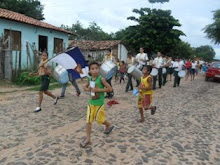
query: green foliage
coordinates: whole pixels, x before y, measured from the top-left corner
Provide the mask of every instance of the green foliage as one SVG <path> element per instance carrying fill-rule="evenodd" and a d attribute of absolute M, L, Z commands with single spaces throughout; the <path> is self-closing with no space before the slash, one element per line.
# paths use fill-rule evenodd
<path fill-rule="evenodd" d="M 39 20 L 44 20 L 44 16 L 43 11 L 44 7 L 41 5 L 40 1 L 28 0 L 0 0 L 0 8 L 6 9 L 9 10 L 20 13 L 33 18 Z"/>
<path fill-rule="evenodd" d="M 203 29 L 206 34 L 207 34 L 207 38 L 211 39 L 215 44 L 220 44 L 220 9 L 215 11 L 214 12 L 213 18 L 214 22 L 213 23 L 208 25 Z"/>
<path fill-rule="evenodd" d="M 194 54 L 193 50 L 189 43 L 182 41 L 178 43 L 167 55 L 173 57 L 178 57 L 176 56 L 186 59 L 192 59 L 195 57 L 193 56 Z"/>
<path fill-rule="evenodd" d="M 28 76 L 29 72 L 25 71 L 21 73 L 15 81 L 16 84 L 19 85 L 23 82 L 24 79 L 26 79 L 26 80 L 23 85 L 39 85 L 40 83 L 40 77 L 38 76 L 32 76 L 34 77 Z"/>
<path fill-rule="evenodd" d="M 177 27 L 182 26 L 181 25 L 178 20 L 173 17 L 170 10 L 151 9 L 149 8 L 141 8 L 140 10 L 136 9 L 133 10 L 133 12 L 138 14 L 141 15 L 137 18 L 133 16 L 132 17 L 128 17 L 128 19 L 137 22 L 137 25 L 128 27 L 124 30 L 122 30 L 117 33 L 116 32 L 116 37 L 123 36 L 121 39 L 127 44 L 125 45 L 129 45 L 131 50 L 139 50 L 140 47 L 144 47 L 147 52 L 150 53 L 160 51 L 166 53 L 164 54 L 171 52 L 180 41 L 181 41 L 179 37 L 182 35 L 186 35 L 182 31 L 175 29 Z"/>
<path fill-rule="evenodd" d="M 205 61 L 209 62 L 213 61 L 215 57 L 215 53 L 214 49 L 210 46 L 208 45 L 204 45 L 206 46 L 201 46 L 194 49 L 195 56 L 201 58 Z"/>
<path fill-rule="evenodd" d="M 20 85 L 23 81 L 24 80 L 25 80 L 23 84 L 24 85 L 28 86 L 35 85 L 40 85 L 41 81 L 39 76 L 29 76 L 27 75 L 31 72 L 25 71 L 23 71 L 14 82 L 15 84 Z M 58 82 L 51 76 L 50 78 L 50 82 Z"/>
<path fill-rule="evenodd" d="M 148 0 L 150 4 L 151 3 L 162 3 L 169 2 L 169 0 Z"/>
<path fill-rule="evenodd" d="M 101 27 L 96 24 L 95 22 L 91 22 L 88 28 L 84 28 L 80 22 L 78 21 L 70 27 L 65 25 L 61 25 L 61 28 L 65 29 L 69 31 L 71 31 L 77 34 L 77 36 L 70 36 L 69 40 L 70 39 L 74 39 L 77 40 L 81 39 L 88 40 L 100 40 L 98 41 L 105 40 L 110 40 L 112 39 L 111 35 L 103 31 Z"/>

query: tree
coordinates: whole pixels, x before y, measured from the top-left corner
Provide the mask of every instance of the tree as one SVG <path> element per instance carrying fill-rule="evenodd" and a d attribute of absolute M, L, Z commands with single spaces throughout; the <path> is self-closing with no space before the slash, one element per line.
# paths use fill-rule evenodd
<path fill-rule="evenodd" d="M 194 52 L 196 57 L 201 58 L 205 61 L 209 62 L 213 61 L 215 57 L 215 53 L 214 49 L 210 46 L 208 45 L 204 45 L 206 46 L 202 46 L 195 48 Z"/>
<path fill-rule="evenodd" d="M 186 42 L 182 41 L 181 41 L 166 55 L 173 57 L 178 57 L 176 56 L 186 59 L 192 59 L 195 57 L 193 56 L 194 54 L 193 50 L 190 44 Z"/>
<path fill-rule="evenodd" d="M 70 35 L 69 39 L 73 40 L 73 39 L 77 40 L 81 39 L 85 39 L 85 34 L 87 33 L 86 29 L 84 29 L 82 24 L 78 21 L 74 24 L 72 24 L 72 27 L 70 27 L 66 25 L 61 25 L 61 29 L 62 28 L 66 30 L 70 31 L 76 34 L 78 36 L 74 36 Z"/>
<path fill-rule="evenodd" d="M 43 11 L 44 7 L 41 5 L 40 1 L 32 0 L 0 0 L 0 8 L 6 9 L 9 10 L 20 13 L 33 18 L 39 20 L 44 20 L 44 16 Z"/>
<path fill-rule="evenodd" d="M 207 38 L 211 39 L 215 44 L 220 44 L 220 9 L 215 11 L 214 12 L 213 18 L 214 22 L 213 23 L 208 25 L 203 29 L 206 34 L 207 34 Z"/>
<path fill-rule="evenodd" d="M 81 39 L 88 40 L 110 40 L 112 39 L 111 35 L 103 31 L 100 26 L 98 26 L 95 22 L 91 22 L 88 28 L 84 28 L 80 22 L 78 20 L 76 23 L 72 25 L 72 27 L 67 26 L 63 25 L 61 25 L 61 28 L 66 29 L 66 30 L 74 32 L 78 36 L 70 36 L 70 38 L 68 39 L 83 40 Z"/>
<path fill-rule="evenodd" d="M 136 9 L 133 10 L 133 12 L 139 14 L 139 18 L 137 18 L 133 16 L 132 17 L 128 17 L 129 20 L 133 20 L 138 24 L 136 25 L 127 27 L 123 33 L 124 33 L 124 37 L 122 38 L 125 42 L 126 44 L 130 46 L 130 48 L 137 51 L 140 47 L 143 47 L 148 49 L 144 49 L 149 53 L 160 51 L 165 52 L 163 53 L 168 53 L 181 41 L 179 37 L 185 34 L 181 31 L 174 28 L 177 27 L 181 26 L 181 25 L 178 20 L 171 16 L 171 11 L 169 10 L 152 9 L 152 10 L 148 8 L 141 8 L 140 10 Z"/>

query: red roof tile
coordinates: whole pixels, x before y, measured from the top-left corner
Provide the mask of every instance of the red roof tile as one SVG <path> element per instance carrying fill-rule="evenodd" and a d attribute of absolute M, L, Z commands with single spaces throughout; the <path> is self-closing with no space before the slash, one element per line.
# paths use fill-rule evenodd
<path fill-rule="evenodd" d="M 0 18 L 16 21 L 23 23 L 29 24 L 32 25 L 41 27 L 54 30 L 56 31 L 65 32 L 63 33 L 73 34 L 72 32 L 59 28 L 50 24 L 46 23 L 43 22 L 30 17 L 24 15 L 19 13 L 15 12 L 0 8 Z"/>
<path fill-rule="evenodd" d="M 70 45 L 74 47 L 78 47 L 83 50 L 104 50 L 112 48 L 118 45 L 119 44 L 123 42 L 120 40 L 115 40 L 99 41 L 83 40 L 78 40 L 76 41 L 70 41 Z"/>

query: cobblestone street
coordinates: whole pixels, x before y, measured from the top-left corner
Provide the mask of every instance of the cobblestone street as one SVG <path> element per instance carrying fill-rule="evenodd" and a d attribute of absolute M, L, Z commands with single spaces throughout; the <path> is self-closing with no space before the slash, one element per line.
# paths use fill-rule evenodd
<path fill-rule="evenodd" d="M 220 165 L 220 83 L 212 82 L 205 82 L 203 77 L 197 77 L 195 81 L 189 81 L 181 80 L 180 87 L 172 88 L 173 82 L 168 82 L 162 89 L 158 89 L 154 92 L 153 99 L 154 104 L 158 107 L 156 114 L 152 117 L 149 112 L 145 112 L 145 122 L 138 124 L 137 120 L 139 116 L 139 112 L 137 106 L 137 96 L 133 96 L 132 93 L 125 93 L 125 84 L 112 83 L 115 93 L 114 99 L 120 103 L 111 107 L 106 106 L 106 116 L 116 127 L 110 136 L 103 134 L 104 127 L 94 123 L 92 131 L 92 144 L 83 149 L 78 146 L 84 136 L 85 136 L 86 112 L 88 93 L 83 92 L 79 97 L 73 96 L 75 93 L 73 87 L 68 87 L 66 97 L 57 101 L 57 105 L 53 105 L 53 100 L 45 95 L 41 112 L 37 113 L 32 112 L 37 107 L 38 95 L 38 91 L 18 91 L 5 94 L 1 94 L 0 109 L 0 164 L 5 165 L 44 165 L 95 164 L 99 165 L 110 164 L 120 165 L 125 164 L 139 165 L 143 164 L 156 165 L 168 164 L 169 165 L 195 165 Z M 59 95 L 61 89 L 57 89 L 52 92 Z M 80 86 L 82 90 L 82 84 Z"/>

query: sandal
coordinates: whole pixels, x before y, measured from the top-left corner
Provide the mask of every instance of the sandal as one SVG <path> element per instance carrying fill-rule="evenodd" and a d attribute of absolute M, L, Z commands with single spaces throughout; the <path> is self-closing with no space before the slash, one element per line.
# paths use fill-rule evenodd
<path fill-rule="evenodd" d="M 151 115 L 154 115 L 156 112 L 157 107 L 155 105 L 153 110 L 151 110 Z"/>
<path fill-rule="evenodd" d="M 115 127 L 116 126 L 111 126 L 108 130 L 104 131 L 104 134 L 108 134 L 106 135 L 110 134 Z"/>
<path fill-rule="evenodd" d="M 144 121 L 144 118 L 143 120 L 141 119 L 140 119 L 136 122 L 141 123 L 145 122 Z"/>
<path fill-rule="evenodd" d="M 82 148 L 85 148 L 86 146 L 91 144 L 91 142 L 86 142 L 86 138 L 84 138 L 80 144 L 81 149 Z"/>

